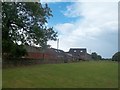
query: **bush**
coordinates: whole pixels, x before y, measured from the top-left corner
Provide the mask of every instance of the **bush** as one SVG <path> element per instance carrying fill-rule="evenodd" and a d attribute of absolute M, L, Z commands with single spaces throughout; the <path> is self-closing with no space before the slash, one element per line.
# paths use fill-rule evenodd
<path fill-rule="evenodd" d="M 112 58 L 112 61 L 120 61 L 120 52 L 118 52 L 114 54 Z"/>

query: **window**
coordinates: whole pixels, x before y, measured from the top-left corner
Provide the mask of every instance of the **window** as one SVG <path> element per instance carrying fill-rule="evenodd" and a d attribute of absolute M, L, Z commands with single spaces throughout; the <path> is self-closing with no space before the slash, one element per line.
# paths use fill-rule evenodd
<path fill-rule="evenodd" d="M 76 52 L 76 50 L 73 51 Z"/>
<path fill-rule="evenodd" d="M 84 52 L 82 50 L 79 52 Z"/>

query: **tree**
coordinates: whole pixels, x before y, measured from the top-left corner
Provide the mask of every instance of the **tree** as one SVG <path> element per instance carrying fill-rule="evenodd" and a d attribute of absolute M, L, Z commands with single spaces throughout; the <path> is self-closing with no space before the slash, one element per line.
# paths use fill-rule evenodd
<path fill-rule="evenodd" d="M 103 58 L 99 55 L 97 55 L 97 59 L 100 60 Z"/>
<path fill-rule="evenodd" d="M 3 2 L 2 5 L 2 50 L 3 48 L 2 52 L 3 54 L 12 55 L 17 55 L 15 52 L 20 50 L 19 47 L 22 49 L 21 53 L 24 53 L 18 55 L 23 55 L 25 52 L 24 48 L 23 46 L 27 44 L 28 45 L 34 44 L 37 45 L 41 46 L 45 45 L 48 40 L 56 40 L 57 34 L 58 33 L 54 31 L 52 27 L 50 27 L 50 28 L 46 26 L 47 20 L 48 19 L 52 16 L 52 12 L 50 8 L 49 8 L 47 4 L 44 5 L 44 7 L 41 3 L 33 2 Z M 11 49 L 14 48 L 14 50 Z"/>
<path fill-rule="evenodd" d="M 97 60 L 101 60 L 102 58 L 99 54 L 98 56 L 96 52 L 94 52 L 91 54 L 92 58 L 92 59 Z"/>
<path fill-rule="evenodd" d="M 115 53 L 112 57 L 112 60 L 115 61 L 120 61 L 120 52 Z"/>
<path fill-rule="evenodd" d="M 97 54 L 98 53 L 94 52 L 91 54 L 92 58 L 92 59 L 96 60 L 97 58 Z"/>

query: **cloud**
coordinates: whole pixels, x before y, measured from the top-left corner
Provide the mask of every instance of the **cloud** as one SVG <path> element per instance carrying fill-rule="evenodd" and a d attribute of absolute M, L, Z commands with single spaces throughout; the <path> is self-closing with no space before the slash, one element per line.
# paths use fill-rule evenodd
<path fill-rule="evenodd" d="M 41 3 L 50 3 L 63 2 L 76 2 L 73 0 L 40 0 Z M 77 3 L 79 0 L 76 0 Z"/>
<path fill-rule="evenodd" d="M 76 8 L 77 3 L 70 5 L 66 7 L 67 9 L 67 11 L 63 11 L 63 14 L 68 17 L 77 17 L 81 15 L 81 8 L 77 9 Z M 79 4 L 80 6 L 80 3 Z"/>
<path fill-rule="evenodd" d="M 50 3 L 63 2 L 119 2 L 119 0 L 40 0 L 41 3 Z"/>
<path fill-rule="evenodd" d="M 65 23 L 63 24 L 56 24 L 58 25 L 54 26 L 54 29 L 58 30 L 59 33 L 63 35 L 67 35 L 71 32 L 72 32 L 74 28 L 75 30 L 75 26 L 71 23 Z M 68 34 L 68 32 L 69 32 L 69 33 Z"/>
<path fill-rule="evenodd" d="M 90 50 L 95 51 L 102 55 L 104 57 L 111 57 L 111 55 L 117 51 L 118 43 L 117 39 L 118 21 L 118 10 L 117 5 L 119 5 L 115 2 L 103 2 L 99 3 L 95 2 L 90 3 L 86 2 L 81 2 L 83 3 L 78 2 L 74 2 L 73 4 L 66 7 L 66 11 L 63 12 L 64 15 L 68 18 L 72 18 L 76 17 L 78 18 L 75 22 L 71 22 L 65 23 L 57 24 L 53 27 L 59 32 L 60 32 L 59 39 L 60 37 L 60 44 L 59 48 L 64 50 L 67 51 L 72 47 L 86 47 L 90 52 Z M 56 42 L 51 42 L 51 41 L 48 43 L 52 44 L 53 47 L 56 47 Z M 82 15 L 82 19 L 81 17 Z"/>

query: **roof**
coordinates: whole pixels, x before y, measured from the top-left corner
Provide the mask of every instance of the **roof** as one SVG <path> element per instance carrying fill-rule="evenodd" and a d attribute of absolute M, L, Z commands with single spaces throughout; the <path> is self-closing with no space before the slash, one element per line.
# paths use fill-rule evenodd
<path fill-rule="evenodd" d="M 41 47 L 38 47 L 25 45 L 25 47 L 27 51 L 28 52 L 41 53 L 43 53 L 43 51 Z M 44 51 L 44 52 L 49 53 L 54 53 L 59 54 L 57 53 L 61 54 L 65 52 L 62 50 L 51 48 L 46 48 Z"/>
<path fill-rule="evenodd" d="M 70 50 L 86 50 L 86 48 L 70 48 Z"/>
<path fill-rule="evenodd" d="M 36 53 L 40 52 L 40 49 L 42 48 L 33 46 L 25 45 L 25 47 L 28 53 L 29 52 L 38 52 Z"/>
<path fill-rule="evenodd" d="M 70 53 L 74 54 L 72 53 L 77 54 L 83 54 L 87 53 L 87 52 L 86 48 L 70 48 L 69 53 Z"/>
<path fill-rule="evenodd" d="M 72 51 L 85 51 L 86 52 L 87 51 L 86 48 L 70 48 L 69 52 Z"/>

